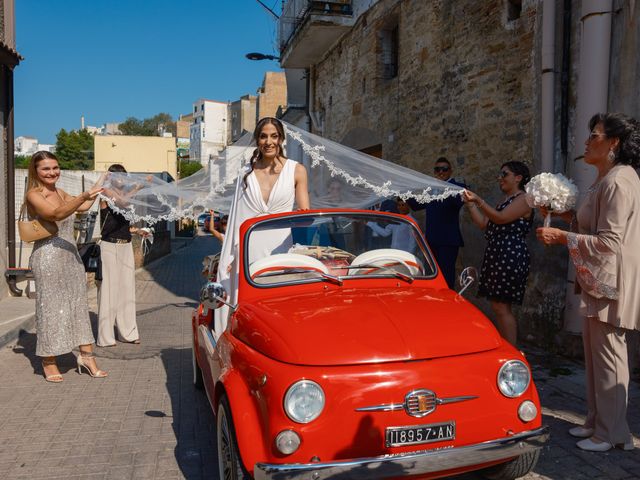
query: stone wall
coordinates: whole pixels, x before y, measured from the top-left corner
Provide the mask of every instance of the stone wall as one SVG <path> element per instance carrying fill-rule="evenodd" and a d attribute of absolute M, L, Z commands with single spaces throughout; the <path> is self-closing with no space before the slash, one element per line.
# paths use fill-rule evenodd
<path fill-rule="evenodd" d="M 353 29 L 345 35 L 313 70 L 314 92 L 312 107 L 323 121 L 323 135 L 338 141 L 350 138 L 353 131 L 371 131 L 371 145 L 381 141 L 383 158 L 431 175 L 434 159 L 444 155 L 453 163 L 456 178 L 462 179 L 488 202 L 495 204 L 502 197 L 496 179 L 501 163 L 517 159 L 528 164 L 533 174 L 539 172 L 540 54 L 542 16 L 541 1 L 523 1 L 519 18 L 509 20 L 508 2 L 499 0 L 471 1 L 381 0 L 360 17 Z M 562 325 L 567 255 L 562 248 L 542 248 L 531 233 L 529 241 L 533 259 L 525 303 L 519 311 L 521 338 L 550 347 Z M 483 235 L 463 212 L 461 219 L 466 245 L 461 251 L 459 266 L 481 264 L 484 247 Z M 385 78 L 380 59 L 385 52 L 384 37 L 398 26 L 398 75 L 394 78 Z M 472 296 L 471 300 L 488 313 L 487 303 Z M 563 162 L 558 151 L 558 165 Z"/>

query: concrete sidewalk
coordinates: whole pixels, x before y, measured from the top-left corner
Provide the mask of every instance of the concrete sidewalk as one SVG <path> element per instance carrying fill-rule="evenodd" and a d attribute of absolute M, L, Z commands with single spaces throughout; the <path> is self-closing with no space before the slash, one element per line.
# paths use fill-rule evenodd
<path fill-rule="evenodd" d="M 0 348 L 14 341 L 19 337 L 21 333 L 29 331 L 35 327 L 35 299 L 28 299 L 25 292 L 22 297 L 8 297 L 0 300 Z M 172 253 L 184 247 L 194 240 L 191 238 L 177 238 L 172 240 Z M 88 285 L 88 295 L 90 299 L 95 298 L 97 294 L 96 285 L 92 283 Z M 163 261 L 167 257 L 163 257 L 152 263 Z M 144 270 L 147 266 L 137 270 L 139 271 Z"/>

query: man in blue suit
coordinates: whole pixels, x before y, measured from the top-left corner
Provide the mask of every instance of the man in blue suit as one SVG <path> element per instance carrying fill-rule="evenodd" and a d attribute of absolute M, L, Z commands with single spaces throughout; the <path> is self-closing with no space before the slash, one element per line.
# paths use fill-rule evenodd
<path fill-rule="evenodd" d="M 426 209 L 425 236 L 440 268 L 450 288 L 455 287 L 455 267 L 459 248 L 464 246 L 459 224 L 459 213 L 463 203 L 461 196 L 455 195 L 441 201 L 435 201 L 425 204 L 421 204 L 410 198 L 409 203 L 413 210 Z M 439 157 L 434 166 L 434 176 L 440 180 L 460 186 L 464 188 L 465 184 L 456 182 L 452 177 L 453 171 L 451 164 L 445 157 Z"/>

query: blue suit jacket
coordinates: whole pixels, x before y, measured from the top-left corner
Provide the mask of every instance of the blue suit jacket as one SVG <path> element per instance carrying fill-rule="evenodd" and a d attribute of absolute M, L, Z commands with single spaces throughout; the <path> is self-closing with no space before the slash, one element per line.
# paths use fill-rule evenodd
<path fill-rule="evenodd" d="M 410 198 L 408 202 L 413 210 L 426 209 L 425 236 L 429 244 L 433 246 L 464 246 L 459 224 L 459 213 L 463 203 L 461 196 L 457 195 L 448 198 L 442 201 L 435 201 L 425 204 L 421 204 Z M 457 182 L 452 177 L 448 182 L 464 188 L 466 188 L 466 184 Z"/>

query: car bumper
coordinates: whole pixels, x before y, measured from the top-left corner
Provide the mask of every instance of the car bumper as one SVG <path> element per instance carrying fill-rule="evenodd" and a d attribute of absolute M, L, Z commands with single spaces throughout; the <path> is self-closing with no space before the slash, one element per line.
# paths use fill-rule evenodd
<path fill-rule="evenodd" d="M 254 470 L 255 480 L 278 480 L 301 479 L 318 480 L 330 478 L 342 478 L 351 480 L 394 477 L 425 474 L 479 465 L 509 459 L 541 448 L 548 439 L 548 427 L 543 427 L 524 432 L 511 436 L 467 446 L 428 450 L 416 452 L 334 462 L 299 464 L 274 464 L 256 463 Z"/>

